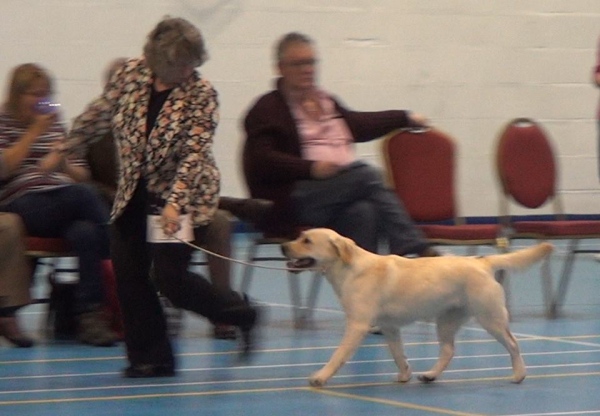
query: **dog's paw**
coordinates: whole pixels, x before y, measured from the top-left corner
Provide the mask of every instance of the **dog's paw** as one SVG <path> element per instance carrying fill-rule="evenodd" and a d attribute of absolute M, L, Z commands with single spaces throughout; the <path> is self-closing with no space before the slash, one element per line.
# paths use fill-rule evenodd
<path fill-rule="evenodd" d="M 425 375 L 427 374 L 423 374 L 418 377 L 419 381 L 425 384 L 428 384 L 434 382 L 436 378 L 431 376 Z"/>
<path fill-rule="evenodd" d="M 519 384 L 525 379 L 525 375 L 521 376 L 520 376 L 512 379 L 511 382 L 515 384 Z"/>
<path fill-rule="evenodd" d="M 398 376 L 398 382 L 402 383 L 406 383 L 409 382 L 412 377 L 412 373 L 409 368 L 409 370 L 404 374 L 400 373 Z"/>
<path fill-rule="evenodd" d="M 317 377 L 310 377 L 309 379 L 309 383 L 311 387 L 318 388 L 324 387 L 325 381 Z"/>
<path fill-rule="evenodd" d="M 318 371 L 314 373 L 309 377 L 309 382 L 310 386 L 318 388 L 323 387 L 326 383 L 328 379 L 329 378 L 320 371 Z"/>

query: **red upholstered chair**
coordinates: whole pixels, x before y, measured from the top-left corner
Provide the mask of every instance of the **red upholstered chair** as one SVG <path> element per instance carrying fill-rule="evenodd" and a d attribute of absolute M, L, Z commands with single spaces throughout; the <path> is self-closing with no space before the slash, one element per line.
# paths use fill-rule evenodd
<path fill-rule="evenodd" d="M 568 220 L 564 210 L 560 194 L 557 190 L 558 176 L 558 167 L 553 149 L 547 132 L 533 120 L 525 118 L 519 118 L 511 121 L 500 131 L 497 148 L 497 171 L 502 191 L 500 211 L 502 222 L 512 229 L 511 238 L 556 239 L 568 239 L 567 254 L 557 288 L 547 305 L 547 313 L 549 317 L 556 317 L 559 313 L 565 298 L 575 258 L 579 253 L 598 253 L 600 249 L 586 250 L 578 249 L 579 242 L 584 239 L 600 239 L 600 221 L 588 220 Z M 551 218 L 547 220 L 519 221 L 510 214 L 509 209 L 514 204 L 532 210 L 551 204 L 552 210 Z M 545 294 L 547 298 L 551 293 L 547 288 Z M 544 278 L 550 282 L 549 275 Z"/>
<path fill-rule="evenodd" d="M 34 259 L 60 257 L 73 257 L 69 243 L 66 240 L 59 238 L 26 237 L 26 245 L 27 255 Z"/>
<path fill-rule="evenodd" d="M 501 229 L 500 224 L 467 224 L 464 218 L 459 215 L 456 198 L 456 144 L 450 136 L 439 130 L 431 128 L 426 130 L 402 130 L 388 135 L 383 142 L 383 154 L 389 182 L 412 218 L 433 244 L 444 245 L 470 246 L 475 250 L 482 245 L 495 247 L 504 250 L 507 242 L 500 237 Z"/>
<path fill-rule="evenodd" d="M 452 246 L 466 246 L 473 255 L 480 246 L 491 246 L 501 252 L 508 250 L 508 241 L 501 236 L 502 227 L 498 224 L 467 224 L 464 218 L 458 213 L 456 186 L 456 143 L 448 134 L 434 128 L 419 130 L 400 130 L 392 133 L 383 140 L 382 151 L 389 183 L 403 203 L 408 213 L 432 244 Z M 497 279 L 506 286 L 505 273 L 497 273 Z"/>

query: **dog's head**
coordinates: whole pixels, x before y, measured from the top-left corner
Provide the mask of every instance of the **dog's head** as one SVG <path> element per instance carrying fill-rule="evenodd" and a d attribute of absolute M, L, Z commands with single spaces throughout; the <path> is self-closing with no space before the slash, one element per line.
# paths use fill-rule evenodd
<path fill-rule="evenodd" d="M 341 262 L 345 264 L 351 263 L 356 245 L 351 239 L 342 236 L 330 229 L 322 228 L 317 228 L 303 231 L 300 236 L 295 240 L 281 244 L 283 254 L 291 260 L 290 266 L 296 268 L 305 268 L 329 266 L 337 262 Z"/>

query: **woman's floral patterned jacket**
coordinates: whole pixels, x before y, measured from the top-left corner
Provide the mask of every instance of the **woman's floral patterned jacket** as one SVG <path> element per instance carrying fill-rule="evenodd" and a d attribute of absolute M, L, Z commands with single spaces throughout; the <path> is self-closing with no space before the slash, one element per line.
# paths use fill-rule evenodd
<path fill-rule="evenodd" d="M 92 102 L 81 115 L 76 118 L 65 145 L 65 151 L 69 151 L 81 145 L 98 140 L 105 134 L 112 132 L 117 147 L 119 164 L 118 187 L 110 218 L 118 218 L 131 198 L 141 176 L 146 180 L 148 191 L 159 196 L 162 200 L 179 207 L 180 212 L 191 213 L 194 225 L 199 226 L 209 223 L 217 207 L 220 187 L 220 174 L 215 162 L 212 150 L 213 137 L 218 121 L 218 108 L 217 93 L 210 83 L 196 72 L 187 82 L 173 89 L 166 100 L 148 137 L 146 133 L 146 117 L 153 80 L 153 76 L 142 57 L 128 61 L 108 82 L 101 96 Z"/>

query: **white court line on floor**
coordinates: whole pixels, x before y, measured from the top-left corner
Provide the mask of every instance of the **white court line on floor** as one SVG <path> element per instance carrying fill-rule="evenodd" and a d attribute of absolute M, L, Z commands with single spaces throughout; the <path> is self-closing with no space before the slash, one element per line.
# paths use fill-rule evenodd
<path fill-rule="evenodd" d="M 513 335 L 518 338 L 523 338 L 517 340 L 520 342 L 527 340 L 542 340 L 554 342 L 585 346 L 596 347 L 600 347 L 600 343 L 594 343 L 578 341 L 572 340 L 570 336 L 555 336 L 557 337 L 544 336 L 519 332 L 513 332 Z M 487 333 L 487 331 L 480 327 L 464 326 L 460 328 L 479 332 Z M 600 335 L 588 335 L 591 337 L 600 337 Z"/>
<path fill-rule="evenodd" d="M 181 382 L 165 383 L 129 384 L 119 384 L 103 386 L 58 388 L 38 389 L 23 390 L 1 391 L 0 395 L 29 394 L 66 392 L 93 391 L 128 390 L 154 388 L 202 386 L 211 385 L 230 385 L 260 383 L 267 383 L 282 382 L 302 380 L 307 382 L 308 378 L 308 374 L 303 376 L 295 377 L 259 378 L 242 379 L 215 381 Z M 512 367 L 508 366 L 504 367 L 493 367 L 464 369 L 446 370 L 443 374 L 483 373 L 485 372 L 506 371 L 510 371 Z M 396 376 L 398 372 L 376 372 L 378 373 L 355 374 L 339 374 L 335 376 L 334 380 L 374 377 L 388 377 L 392 378 Z M 591 362 L 589 363 L 549 365 L 528 366 L 528 369 L 544 369 L 600 366 L 600 362 Z M 189 369 L 183 371 L 207 371 L 212 369 Z M 465 379 L 452 379 L 452 381 L 469 381 L 466 377 Z M 447 382 L 451 381 L 442 379 L 435 382 Z M 598 374 L 598 372 L 589 371 L 590 374 Z M 560 375 L 569 375 L 569 373 L 560 373 Z M 107 374 L 119 374 L 117 373 L 104 373 Z M 298 367 L 302 365 L 294 365 L 294 367 Z"/>
<path fill-rule="evenodd" d="M 307 363 L 296 363 L 272 364 L 244 366 L 205 367 L 187 368 L 182 368 L 178 370 L 181 373 L 227 371 L 225 372 L 243 371 L 270 370 L 282 368 L 296 368 L 313 367 L 318 368 L 324 365 L 326 362 L 309 362 Z M 42 375 L 16 376 L 6 376 L 0 377 L 0 381 L 31 380 L 36 380 L 52 378 L 57 378 L 92 377 L 114 375 L 120 375 L 120 372 L 88 372 L 86 373 L 50 374 Z M 595 362 L 577 363 L 569 362 L 564 364 L 559 363 L 546 365 L 528 366 L 528 369 L 543 368 L 557 368 L 564 367 L 593 366 L 600 365 L 600 362 Z M 598 351 L 581 350 L 577 351 L 543 352 L 524 353 L 523 356 L 535 357 L 538 356 L 551 355 L 555 356 L 562 355 L 585 354 Z M 453 360 L 463 360 L 488 358 L 508 358 L 508 354 L 494 354 L 474 355 L 456 356 Z M 346 362 L 346 366 L 372 364 L 393 363 L 393 359 L 378 359 L 376 360 L 354 360 Z M 489 367 L 483 368 L 447 370 L 446 373 L 494 370 L 509 370 L 511 367 Z M 432 361 L 438 360 L 436 356 L 425 357 L 409 358 L 409 362 L 413 363 L 415 362 Z M 10 391 L 0 391 L 0 395 L 10 393 Z"/>

